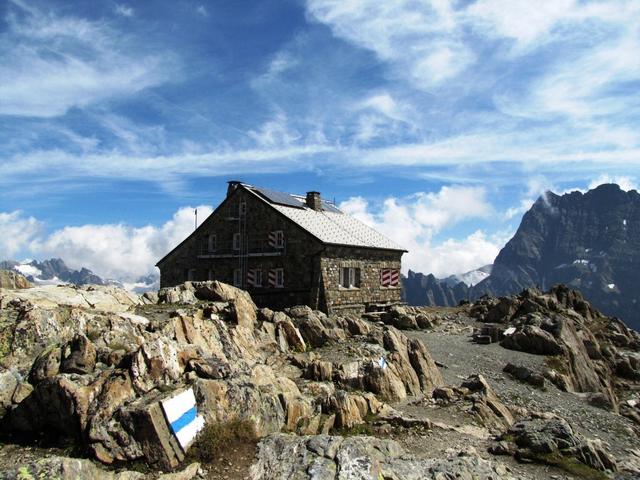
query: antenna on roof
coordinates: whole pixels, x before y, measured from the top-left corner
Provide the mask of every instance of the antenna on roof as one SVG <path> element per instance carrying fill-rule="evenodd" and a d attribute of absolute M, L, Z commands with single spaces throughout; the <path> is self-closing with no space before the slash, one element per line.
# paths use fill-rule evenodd
<path fill-rule="evenodd" d="M 197 207 L 194 212 L 195 216 L 195 226 L 194 230 L 196 230 L 198 226 L 197 215 Z"/>

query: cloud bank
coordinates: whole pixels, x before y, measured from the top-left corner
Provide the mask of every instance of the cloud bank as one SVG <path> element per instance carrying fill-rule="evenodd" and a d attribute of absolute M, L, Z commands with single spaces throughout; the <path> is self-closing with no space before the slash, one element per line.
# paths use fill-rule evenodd
<path fill-rule="evenodd" d="M 362 197 L 353 197 L 340 204 L 341 209 L 381 232 L 409 251 L 403 258 L 403 269 L 405 273 L 409 269 L 420 272 L 431 273 L 441 277 L 456 273 L 462 273 L 486 264 L 492 263 L 506 239 L 502 237 L 490 237 L 480 229 L 461 239 L 448 238 L 443 240 L 433 239 L 437 234 L 462 222 L 472 219 L 486 219 L 495 213 L 484 188 L 476 187 L 446 186 L 436 193 L 418 193 L 405 198 L 387 198 L 380 209 L 373 212 L 370 203 Z"/>
<path fill-rule="evenodd" d="M 122 224 L 101 224 L 64 227 L 49 234 L 43 234 L 42 223 L 31 217 L 25 218 L 20 212 L 0 213 L 0 230 L 14 235 L 3 235 L 0 245 L 1 259 L 20 253 L 41 258 L 60 257 L 72 268 L 86 267 L 103 277 L 128 282 L 132 282 L 155 271 L 155 263 L 190 234 L 194 228 L 194 207 L 184 207 L 176 211 L 170 220 L 159 226 L 134 227 Z M 197 206 L 199 219 L 206 218 L 213 211 L 210 205 Z"/>

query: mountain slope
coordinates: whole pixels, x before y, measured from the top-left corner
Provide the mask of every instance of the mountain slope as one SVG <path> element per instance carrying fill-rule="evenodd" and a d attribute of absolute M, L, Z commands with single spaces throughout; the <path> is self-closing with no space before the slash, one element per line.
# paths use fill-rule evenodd
<path fill-rule="evenodd" d="M 83 267 L 79 270 L 75 270 L 68 267 L 62 259 L 58 258 L 54 258 L 40 262 L 35 260 L 21 262 L 10 260 L 0 261 L 0 269 L 11 270 L 15 271 L 23 275 L 31 282 L 37 285 L 55 285 L 64 284 L 85 285 L 89 284 L 98 285 L 115 285 L 136 293 L 143 293 L 147 291 L 156 290 L 159 288 L 159 279 L 158 275 L 149 275 L 138 279 L 133 283 L 120 282 L 116 280 L 104 279 L 94 273 L 90 270 Z"/>
<path fill-rule="evenodd" d="M 431 274 L 426 275 L 409 270 L 407 277 L 402 277 L 403 293 L 404 301 L 413 306 L 457 306 L 460 302 L 469 298 L 469 288 L 488 277 L 492 269 L 492 265 L 485 265 L 484 267 L 460 274 L 451 275 L 448 277 L 440 279 Z"/>
<path fill-rule="evenodd" d="M 505 295 L 519 292 L 524 288 L 536 285 L 545 290 L 557 283 L 564 283 L 579 290 L 597 308 L 610 315 L 619 317 L 636 330 L 640 327 L 640 317 L 636 311 L 640 301 L 640 194 L 634 190 L 625 193 L 615 184 L 604 184 L 586 193 L 574 192 L 560 196 L 550 192 L 539 198 L 529 211 L 525 214 L 515 235 L 500 252 L 495 261 L 491 275 L 471 289 L 471 297 L 476 298 L 486 293 L 493 295 Z"/>

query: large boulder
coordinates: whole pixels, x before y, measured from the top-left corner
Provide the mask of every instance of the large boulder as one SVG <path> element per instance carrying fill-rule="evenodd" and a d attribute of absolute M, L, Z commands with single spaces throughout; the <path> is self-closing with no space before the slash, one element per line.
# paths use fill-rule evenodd
<path fill-rule="evenodd" d="M 509 374 L 514 378 L 522 382 L 527 383 L 536 387 L 541 388 L 545 388 L 545 378 L 542 374 L 535 372 L 529 368 L 525 366 L 509 363 L 504 367 L 503 371 Z"/>
<path fill-rule="evenodd" d="M 71 307 L 106 312 L 125 312 L 143 303 L 139 296 L 114 286 L 90 285 L 46 285 L 20 290 L 0 290 L 0 304 L 5 305 L 12 304 L 26 303 L 33 307 L 37 307 L 45 309 L 56 309 L 61 306 Z"/>
<path fill-rule="evenodd" d="M 335 479 L 340 480 L 365 479 L 441 480 L 450 478 L 473 479 L 515 480 L 502 464 L 480 458 L 477 454 L 462 452 L 443 458 L 427 458 L 415 457 L 405 453 L 400 445 L 392 440 L 363 436 L 336 437 L 327 435 L 309 436 L 293 436 L 274 433 L 260 442 L 256 461 L 251 468 L 251 480 L 264 480 L 290 478 Z"/>
<path fill-rule="evenodd" d="M 0 418 L 2 418 L 13 403 L 13 396 L 18 386 L 19 381 L 14 372 L 0 367 Z"/>
<path fill-rule="evenodd" d="M 82 335 L 77 335 L 62 351 L 62 357 L 60 367 L 60 371 L 67 373 L 87 374 L 92 372 L 95 367 L 96 361 L 96 349 L 86 336 Z"/>
<path fill-rule="evenodd" d="M 478 374 L 469 376 L 461 385 L 462 389 L 466 389 L 470 392 L 473 403 L 472 411 L 479 416 L 483 424 L 488 427 L 498 428 L 511 426 L 515 420 L 509 408 L 504 405 L 495 393 L 483 376 Z"/>
<path fill-rule="evenodd" d="M 617 465 L 615 459 L 605 450 L 599 442 L 586 440 L 575 432 L 566 420 L 557 417 L 549 419 L 530 418 L 516 423 L 508 430 L 506 438 L 512 439 L 517 448 L 515 454 L 517 458 L 525 460 L 558 465 L 562 463 L 561 456 L 584 464 L 596 470 L 617 472 Z"/>
<path fill-rule="evenodd" d="M 210 281 L 206 282 L 192 282 L 192 286 L 194 291 L 195 296 L 198 300 L 227 302 L 233 305 L 235 313 L 235 319 L 238 325 L 252 330 L 254 328 L 257 316 L 257 308 L 248 292 L 227 284 L 217 281 Z"/>
<path fill-rule="evenodd" d="M 146 474 L 133 470 L 124 470 L 114 471 L 104 468 L 88 459 L 63 457 L 55 455 L 47 455 L 46 457 L 31 461 L 24 464 L 18 465 L 0 473 L 0 480 L 29 479 L 69 479 L 114 480 L 160 480 L 189 480 L 198 478 L 199 462 L 192 463 L 181 470 L 173 473 L 159 474 Z"/>
<path fill-rule="evenodd" d="M 562 353 L 562 349 L 552 334 L 534 325 L 526 325 L 516 330 L 512 335 L 508 335 L 502 340 L 501 345 L 506 348 L 541 355 L 558 355 Z"/>

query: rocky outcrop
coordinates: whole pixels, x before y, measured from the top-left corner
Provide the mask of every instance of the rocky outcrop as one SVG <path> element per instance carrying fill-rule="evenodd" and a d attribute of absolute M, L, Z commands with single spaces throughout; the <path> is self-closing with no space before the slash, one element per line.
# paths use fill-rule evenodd
<path fill-rule="evenodd" d="M 545 388 L 545 378 L 542 374 L 533 371 L 529 368 L 525 366 L 510 364 L 512 363 L 508 363 L 503 370 L 514 378 L 522 382 L 527 383 L 535 387 L 540 388 Z"/>
<path fill-rule="evenodd" d="M 531 418 L 516 423 L 508 431 L 505 437 L 513 441 L 517 447 L 515 453 L 516 458 L 527 461 L 533 461 L 561 466 L 567 461 L 579 462 L 595 470 L 603 471 L 616 472 L 618 468 L 615 460 L 604 448 L 600 442 L 585 439 L 574 432 L 572 428 L 564 419 L 558 418 L 545 419 Z"/>
<path fill-rule="evenodd" d="M 469 478 L 503 480 L 510 480 L 514 479 L 502 464 L 482 459 L 476 454 L 457 452 L 446 458 L 419 458 L 407 455 L 396 441 L 367 437 L 334 437 L 325 435 L 310 437 L 296 437 L 279 434 L 267 437 L 259 445 L 258 458 L 251 471 L 251 480 L 263 480 L 279 478 L 302 478 L 347 480 L 352 479 L 438 480 L 446 478 Z"/>
<path fill-rule="evenodd" d="M 472 375 L 461 384 L 462 389 L 470 393 L 470 397 L 472 401 L 472 412 L 479 416 L 484 425 L 491 428 L 509 427 L 513 424 L 514 418 L 509 408 L 504 405 L 482 375 Z"/>
<path fill-rule="evenodd" d="M 115 472 L 102 468 L 89 460 L 56 456 L 48 456 L 44 458 L 19 465 L 9 470 L 0 473 L 0 479 L 4 480 L 25 479 L 81 479 L 104 480 L 187 480 L 198 478 L 199 463 L 192 463 L 179 472 L 164 474 L 146 474 L 135 471 L 121 471 Z"/>
<path fill-rule="evenodd" d="M 640 268 L 640 194 L 634 190 L 624 192 L 616 184 L 604 184 L 584 194 L 576 191 L 561 196 L 548 192 L 539 198 L 523 218 L 517 232 L 501 251 L 495 260 L 491 275 L 471 289 L 471 299 L 477 298 L 485 294 L 497 296 L 515 294 L 523 289 L 538 286 L 545 290 L 558 283 L 564 283 L 579 291 L 597 308 L 609 315 L 621 318 L 632 328 L 640 329 L 637 305 L 640 300 Z"/>
<path fill-rule="evenodd" d="M 63 307 L 97 310 L 107 312 L 125 312 L 137 305 L 143 304 L 139 297 L 114 286 L 85 285 L 81 286 L 63 285 L 49 285 L 47 286 L 39 286 L 22 290 L 8 291 L 0 291 L 0 307 L 27 305 L 51 311 Z"/>
<path fill-rule="evenodd" d="M 527 289 L 517 296 L 503 297 L 499 299 L 487 298 L 478 301 L 469 308 L 470 315 L 481 321 L 497 322 L 500 328 L 503 347 L 535 354 L 548 356 L 546 371 L 540 372 L 554 384 L 564 390 L 576 392 L 595 392 L 603 395 L 605 400 L 599 405 L 610 405 L 613 410 L 617 410 L 618 400 L 616 390 L 627 390 L 618 384 L 626 382 L 637 382 L 640 377 L 640 335 L 624 326 L 621 322 L 604 316 L 585 301 L 581 294 L 562 285 L 557 285 L 545 294 L 535 289 Z"/>
<path fill-rule="evenodd" d="M 250 421 L 259 437 L 282 431 L 308 435 L 328 432 L 333 428 L 350 428 L 383 411 L 385 401 L 403 400 L 408 395 L 421 395 L 442 384 L 440 373 L 424 345 L 392 327 L 376 326 L 358 317 L 331 317 L 299 306 L 283 312 L 257 309 L 247 292 L 218 282 L 190 282 L 160 291 L 157 295 L 133 296 L 112 287 L 38 287 L 23 291 L 1 290 L 0 300 L 7 315 L 0 324 L 0 338 L 9 338 L 1 364 L 13 368 L 0 370 L 0 418 L 3 433 L 37 437 L 66 438 L 106 465 L 140 459 L 161 469 L 175 469 L 186 457 L 167 425 L 159 402 L 191 387 L 206 423 L 227 423 L 237 420 Z M 322 353 L 308 352 L 308 346 L 322 349 Z"/>
<path fill-rule="evenodd" d="M 562 349 L 552 334 L 535 325 L 524 325 L 512 334 L 507 336 L 502 340 L 501 345 L 506 348 L 542 355 L 558 355 L 562 353 Z"/>
<path fill-rule="evenodd" d="M 33 285 L 28 280 L 28 279 L 19 273 L 11 270 L 0 270 L 0 288 L 11 289 L 22 289 L 31 288 Z"/>

